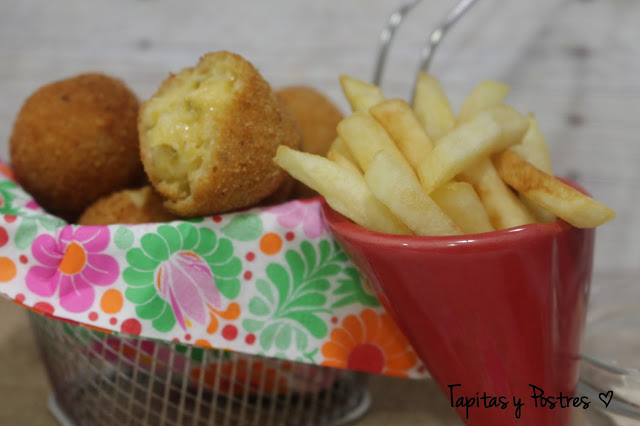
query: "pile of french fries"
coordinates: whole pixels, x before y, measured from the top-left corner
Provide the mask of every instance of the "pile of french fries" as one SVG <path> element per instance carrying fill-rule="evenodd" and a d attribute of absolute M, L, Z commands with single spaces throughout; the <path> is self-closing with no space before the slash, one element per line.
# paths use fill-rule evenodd
<path fill-rule="evenodd" d="M 416 84 L 413 106 L 400 99 L 387 99 L 379 87 L 352 77 L 340 76 L 340 84 L 353 112 L 338 124 L 338 135 L 326 157 L 301 152 L 280 145 L 274 161 L 295 178 L 320 193 L 332 208 L 362 227 L 383 233 L 431 236 L 489 232 L 537 222 L 547 223 L 559 218 L 578 228 L 596 227 L 614 218 L 615 211 L 554 177 L 548 147 L 533 113 L 525 116 L 503 102 L 510 88 L 498 82 L 487 80 L 480 82 L 465 99 L 459 112 L 455 115 L 439 81 L 428 73 L 421 73 Z"/>

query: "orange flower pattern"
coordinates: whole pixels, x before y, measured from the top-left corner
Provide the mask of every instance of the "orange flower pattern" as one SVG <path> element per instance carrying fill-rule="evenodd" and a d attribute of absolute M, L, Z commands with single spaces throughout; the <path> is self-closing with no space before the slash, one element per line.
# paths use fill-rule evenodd
<path fill-rule="evenodd" d="M 408 372 L 418 364 L 418 357 L 405 337 L 399 331 L 389 315 L 385 313 L 379 313 L 371 309 L 365 309 L 358 315 L 352 314 L 345 317 L 342 321 L 341 326 L 332 330 L 329 341 L 323 344 L 321 351 L 325 358 L 321 364 L 327 366 L 402 377 L 408 377 Z"/>

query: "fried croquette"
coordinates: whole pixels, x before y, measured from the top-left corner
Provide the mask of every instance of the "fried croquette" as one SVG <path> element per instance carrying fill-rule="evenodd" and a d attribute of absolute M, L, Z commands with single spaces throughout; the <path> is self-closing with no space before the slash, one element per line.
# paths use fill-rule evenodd
<path fill-rule="evenodd" d="M 205 54 L 196 65 L 169 76 L 150 99 L 142 103 L 138 125 L 141 155 L 145 170 L 153 187 L 166 198 L 165 206 L 173 213 L 182 217 L 204 216 L 252 206 L 269 196 L 282 184 L 287 174 L 272 161 L 278 146 L 283 145 L 298 148 L 300 144 L 300 131 L 290 111 L 252 64 L 237 54 L 222 51 Z"/>
<path fill-rule="evenodd" d="M 103 74 L 88 73 L 50 83 L 37 90 L 26 100 L 17 116 L 10 139 L 10 161 L 17 180 L 44 209 L 69 221 L 74 221 L 85 208 L 99 198 L 116 190 L 138 184 L 145 175 L 140 161 L 136 122 L 139 103 L 134 93 L 121 81 Z"/>
<path fill-rule="evenodd" d="M 323 94 L 314 88 L 305 86 L 293 86 L 279 89 L 276 92 L 284 101 L 293 114 L 301 129 L 302 133 L 301 151 L 324 156 L 337 136 L 337 125 L 343 119 L 343 114 L 337 106 Z"/>
<path fill-rule="evenodd" d="M 298 181 L 290 175 L 288 175 L 278 188 L 274 192 L 264 199 L 259 202 L 258 206 L 270 206 L 280 204 L 290 200 L 294 198 L 293 196 L 294 190 Z"/>
<path fill-rule="evenodd" d="M 81 225 L 138 224 L 164 222 L 178 219 L 166 210 L 163 205 L 164 199 L 149 185 L 136 189 L 131 189 L 121 190 L 107 196 L 101 198 L 88 207 L 76 222 Z"/>
<path fill-rule="evenodd" d="M 301 129 L 302 135 L 301 150 L 316 155 L 326 156 L 331 145 L 337 136 L 336 127 L 343 117 L 343 113 L 329 98 L 314 88 L 305 86 L 293 86 L 279 89 L 275 92 L 283 99 L 293 114 Z M 292 191 L 291 198 L 308 198 L 318 194 L 297 180 Z"/>

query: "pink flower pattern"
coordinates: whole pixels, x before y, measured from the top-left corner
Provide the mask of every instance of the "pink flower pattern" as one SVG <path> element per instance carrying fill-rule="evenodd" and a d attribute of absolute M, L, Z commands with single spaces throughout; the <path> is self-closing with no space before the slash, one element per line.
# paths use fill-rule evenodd
<path fill-rule="evenodd" d="M 58 292 L 61 307 L 70 312 L 77 313 L 86 311 L 92 306 L 95 299 L 95 290 L 93 286 L 106 286 L 115 282 L 120 273 L 118 263 L 112 256 L 100 253 L 106 249 L 110 240 L 109 227 L 80 226 L 75 228 L 69 225 L 62 228 L 57 238 L 48 234 L 43 234 L 37 237 L 31 248 L 32 254 L 39 265 L 31 266 L 26 275 L 26 284 L 28 289 L 37 295 L 44 297 L 52 297 Z"/>
<path fill-rule="evenodd" d="M 208 307 L 220 308 L 223 304 L 211 271 L 207 264 L 195 253 L 181 251 L 173 254 L 168 261 L 163 262 L 159 268 L 157 283 L 163 299 L 171 304 L 173 310 L 177 320 L 181 327 L 186 330 L 185 316 L 192 319 L 201 324 L 205 324 L 209 313 Z"/>
<path fill-rule="evenodd" d="M 289 229 L 294 228 L 302 224 L 303 231 L 306 237 L 312 239 L 319 237 L 328 229 L 323 219 L 321 211 L 321 205 L 318 201 L 307 202 L 295 200 L 287 203 L 266 208 L 265 210 L 278 215 L 277 222 L 282 226 Z"/>

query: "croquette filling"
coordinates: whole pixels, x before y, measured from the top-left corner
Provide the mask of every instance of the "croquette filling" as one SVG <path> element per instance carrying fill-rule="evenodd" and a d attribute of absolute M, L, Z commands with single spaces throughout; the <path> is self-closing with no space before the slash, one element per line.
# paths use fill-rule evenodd
<path fill-rule="evenodd" d="M 147 186 L 136 190 L 132 190 L 126 191 L 127 196 L 128 194 L 129 199 L 136 207 L 141 208 L 143 207 L 147 199 L 150 195 L 151 189 Z"/>
<path fill-rule="evenodd" d="M 202 64 L 188 73 L 183 73 L 176 75 L 170 88 L 161 95 L 151 99 L 142 118 L 147 127 L 147 140 L 151 141 L 151 147 L 154 166 L 152 172 L 165 187 L 169 188 L 180 199 L 188 197 L 191 191 L 191 184 L 207 169 L 211 167 L 212 155 L 219 130 L 216 126 L 217 117 L 225 115 L 225 110 L 233 99 L 233 93 L 239 89 L 238 79 L 231 66 L 225 66 L 224 62 L 209 64 Z"/>

